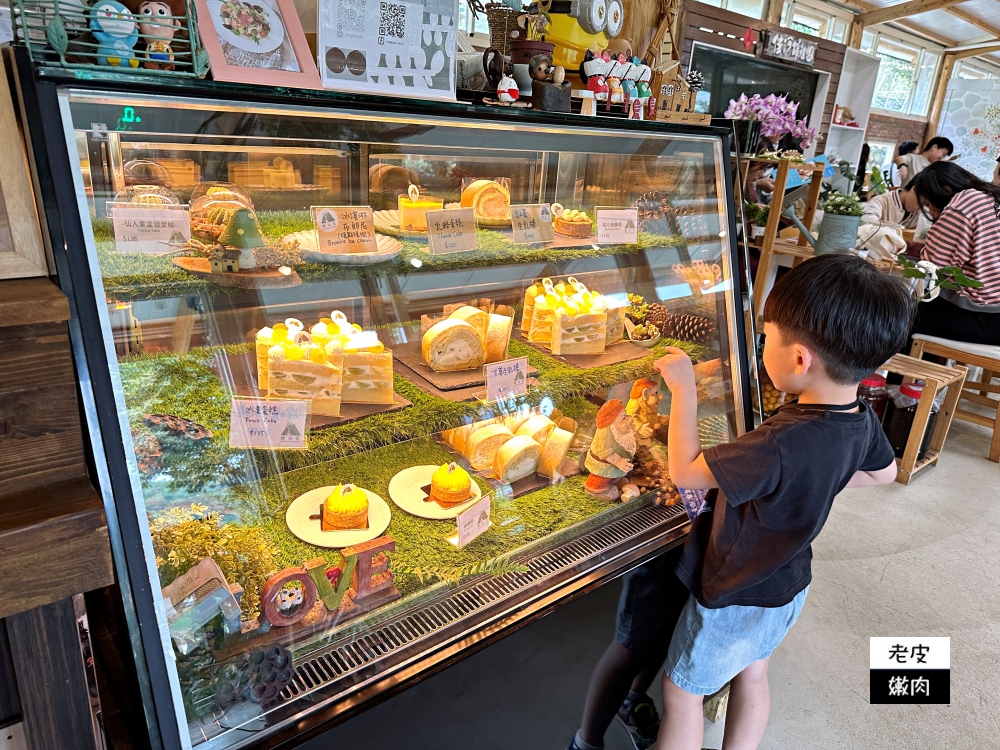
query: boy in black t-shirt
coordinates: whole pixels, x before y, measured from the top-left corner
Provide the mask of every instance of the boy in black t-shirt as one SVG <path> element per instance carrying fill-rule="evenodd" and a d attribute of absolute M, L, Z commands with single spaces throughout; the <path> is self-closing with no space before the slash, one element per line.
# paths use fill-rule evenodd
<path fill-rule="evenodd" d="M 670 641 L 663 680 L 664 715 L 656 744 L 662 750 L 699 750 L 703 736 L 702 696 L 716 692 L 731 681 L 724 747 L 742 750 L 756 749 L 766 727 L 769 710 L 767 660 L 799 615 L 811 580 L 811 543 L 821 531 L 836 496 L 842 489 L 891 483 L 896 475 L 894 454 L 874 413 L 856 395 L 859 382 L 903 347 L 909 333 L 914 305 L 900 280 L 884 275 L 864 260 L 851 255 L 823 255 L 799 265 L 776 284 L 764 308 L 764 366 L 777 389 L 800 394 L 797 404 L 783 407 L 759 427 L 733 442 L 701 450 L 697 427 L 697 397 L 691 362 L 682 350 L 672 349 L 654 365 L 673 394 L 667 444 L 670 477 L 678 487 L 710 490 L 709 511 L 695 518 L 676 573 L 691 592 Z"/>

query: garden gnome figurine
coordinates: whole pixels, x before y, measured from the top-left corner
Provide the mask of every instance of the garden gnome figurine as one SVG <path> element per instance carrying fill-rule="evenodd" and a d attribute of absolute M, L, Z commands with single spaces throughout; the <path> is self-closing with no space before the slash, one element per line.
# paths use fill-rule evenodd
<path fill-rule="evenodd" d="M 610 399 L 599 409 L 597 416 L 597 429 L 591 445 L 585 457 L 584 466 L 590 473 L 584 485 L 585 491 L 592 496 L 608 500 L 617 500 L 622 493 L 618 485 L 633 468 L 632 460 L 637 449 L 637 443 L 632 418 L 627 412 L 622 402 L 616 399 Z"/>
<path fill-rule="evenodd" d="M 662 418 L 659 412 L 659 405 L 663 398 L 656 382 L 649 378 L 641 378 L 633 383 L 628 402 L 626 406 L 626 412 L 632 417 L 634 428 L 638 441 L 648 446 Z"/>

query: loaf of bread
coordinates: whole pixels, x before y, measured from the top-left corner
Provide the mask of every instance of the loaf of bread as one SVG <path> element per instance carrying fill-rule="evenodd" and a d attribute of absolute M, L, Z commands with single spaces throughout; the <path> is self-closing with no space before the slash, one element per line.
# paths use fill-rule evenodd
<path fill-rule="evenodd" d="M 540 475 L 551 478 L 556 477 L 560 466 L 568 450 L 573 438 L 573 433 L 563 429 L 556 427 L 549 434 L 539 459 L 537 471 Z"/>
<path fill-rule="evenodd" d="M 503 425 L 496 423 L 491 423 L 472 432 L 467 444 L 466 455 L 472 467 L 477 470 L 489 469 L 493 464 L 494 458 L 501 446 L 514 437 L 511 431 Z"/>
<path fill-rule="evenodd" d="M 527 435 L 516 435 L 501 445 L 494 456 L 493 469 L 494 477 L 500 481 L 508 484 L 523 478 L 536 471 L 542 448 L 537 442 Z"/>
<path fill-rule="evenodd" d="M 476 328 L 463 320 L 456 318 L 449 318 L 432 326 L 422 337 L 422 354 L 424 362 L 434 370 L 440 372 L 474 369 L 483 366 L 485 357 L 482 337 Z M 487 315 L 482 313 L 488 319 Z"/>

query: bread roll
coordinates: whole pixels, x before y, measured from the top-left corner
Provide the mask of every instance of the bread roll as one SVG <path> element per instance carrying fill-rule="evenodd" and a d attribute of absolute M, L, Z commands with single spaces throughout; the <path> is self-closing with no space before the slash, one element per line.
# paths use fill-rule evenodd
<path fill-rule="evenodd" d="M 539 444 L 527 435 L 517 435 L 505 442 L 496 453 L 493 464 L 493 474 L 498 480 L 508 484 L 523 478 L 536 471 L 542 448 Z"/>
<path fill-rule="evenodd" d="M 556 427 L 549 435 L 544 445 L 538 464 L 538 473 L 543 476 L 551 478 L 555 477 L 572 441 L 573 433 Z"/>
<path fill-rule="evenodd" d="M 482 338 L 476 328 L 461 319 L 449 318 L 431 327 L 422 338 L 422 354 L 424 362 L 434 370 L 440 372 L 474 369 L 484 366 L 484 352 Z"/>
<path fill-rule="evenodd" d="M 487 469 L 493 465 L 494 458 L 501 446 L 514 437 L 511 431 L 501 424 L 491 423 L 480 428 L 472 433 L 468 441 L 466 455 L 472 467 L 477 470 Z"/>

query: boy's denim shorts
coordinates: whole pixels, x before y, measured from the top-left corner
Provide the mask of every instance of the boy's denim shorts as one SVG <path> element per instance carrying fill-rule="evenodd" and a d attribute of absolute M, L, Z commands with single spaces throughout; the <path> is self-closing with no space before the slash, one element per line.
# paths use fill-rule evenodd
<path fill-rule="evenodd" d="M 717 609 L 704 608 L 693 595 L 689 596 L 672 637 L 664 669 L 673 683 L 688 692 L 699 695 L 712 695 L 752 663 L 769 657 L 781 642 L 798 617 L 808 593 L 808 585 L 789 604 L 774 608 L 735 605 Z"/>
<path fill-rule="evenodd" d="M 674 573 L 682 548 L 678 547 L 655 558 L 625 575 L 616 616 L 616 641 L 633 651 L 642 652 L 650 651 L 659 646 L 665 648 L 669 641 L 688 595 L 688 590 Z"/>

